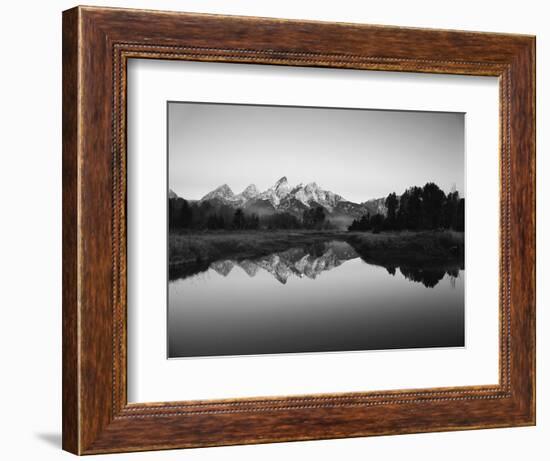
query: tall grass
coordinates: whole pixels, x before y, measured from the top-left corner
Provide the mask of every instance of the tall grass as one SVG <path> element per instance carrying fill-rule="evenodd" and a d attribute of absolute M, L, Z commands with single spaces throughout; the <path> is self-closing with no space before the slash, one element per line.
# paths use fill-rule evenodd
<path fill-rule="evenodd" d="M 414 261 L 426 261 L 463 260 L 464 246 L 464 234 L 456 231 L 424 231 L 416 232 L 408 231 L 375 234 L 368 232 L 314 231 L 221 231 L 169 234 L 169 257 L 171 265 L 213 262 L 220 259 L 240 259 L 258 257 L 290 248 L 336 240 L 347 241 L 363 257 L 408 259 Z"/>

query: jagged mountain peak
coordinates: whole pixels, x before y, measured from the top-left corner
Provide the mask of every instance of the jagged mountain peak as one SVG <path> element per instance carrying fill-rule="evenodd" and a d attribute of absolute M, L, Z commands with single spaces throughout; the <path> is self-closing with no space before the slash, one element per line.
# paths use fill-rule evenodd
<path fill-rule="evenodd" d="M 204 196 L 201 200 L 201 201 L 214 199 L 215 198 L 225 199 L 229 199 L 233 197 L 234 195 L 233 191 L 231 189 L 227 184 L 223 184 L 209 193 Z"/>
<path fill-rule="evenodd" d="M 265 191 L 259 194 L 258 198 L 265 200 L 271 203 L 274 207 L 278 207 L 282 199 L 289 195 L 291 191 L 291 186 L 289 185 L 287 177 L 283 176 L 271 187 Z"/>
<path fill-rule="evenodd" d="M 348 226 L 352 219 L 356 218 L 373 208 L 373 204 L 366 205 L 349 202 L 339 195 L 331 191 L 323 189 L 317 182 L 300 183 L 294 186 L 290 185 L 286 176 L 282 176 L 270 187 L 262 192 L 258 190 L 255 184 L 250 184 L 240 193 L 235 195 L 226 183 L 202 197 L 201 201 L 214 201 L 235 208 L 241 208 L 248 213 L 252 213 L 262 216 L 269 215 L 280 212 L 288 213 L 301 219 L 305 210 L 309 208 L 321 206 L 330 214 L 331 218 L 338 220 L 339 226 Z M 379 205 L 381 212 L 383 207 Z"/>
<path fill-rule="evenodd" d="M 289 184 L 286 176 L 283 176 L 277 181 L 273 187 L 273 188 L 279 197 L 280 199 L 289 193 L 291 188 Z"/>
<path fill-rule="evenodd" d="M 224 184 L 220 186 L 216 189 L 218 191 L 222 191 L 230 195 L 233 195 L 233 191 L 232 190 L 228 185 L 224 183 Z"/>
<path fill-rule="evenodd" d="M 250 184 L 240 193 L 228 199 L 232 204 L 238 206 L 242 206 L 246 203 L 260 194 L 260 192 L 255 184 Z"/>
<path fill-rule="evenodd" d="M 253 197 L 259 194 L 260 192 L 255 184 L 250 184 L 238 195 L 240 195 L 247 198 Z"/>

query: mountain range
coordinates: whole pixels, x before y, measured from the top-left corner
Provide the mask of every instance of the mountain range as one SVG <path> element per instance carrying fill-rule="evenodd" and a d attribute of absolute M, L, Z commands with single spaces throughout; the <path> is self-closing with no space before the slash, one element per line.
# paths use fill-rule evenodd
<path fill-rule="evenodd" d="M 314 182 L 292 186 L 288 182 L 287 177 L 283 176 L 272 186 L 262 192 L 252 183 L 241 192 L 236 195 L 227 184 L 223 184 L 205 195 L 197 202 L 202 203 L 208 203 L 216 208 L 222 205 L 229 206 L 235 209 L 240 208 L 246 213 L 255 214 L 262 217 L 285 212 L 301 218 L 305 210 L 316 207 L 323 207 L 328 218 L 336 225 L 347 226 L 355 219 L 369 213 L 373 215 L 378 213 L 385 215 L 387 211 L 385 205 L 385 198 L 372 199 L 359 203 L 352 202 L 333 192 L 322 188 Z M 168 198 L 177 198 L 177 194 L 170 190 Z"/>

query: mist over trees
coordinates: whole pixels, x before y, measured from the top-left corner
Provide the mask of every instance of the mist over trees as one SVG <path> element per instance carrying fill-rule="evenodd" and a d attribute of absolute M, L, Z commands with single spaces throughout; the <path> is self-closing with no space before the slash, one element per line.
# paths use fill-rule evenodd
<path fill-rule="evenodd" d="M 458 192 L 454 191 L 446 195 L 435 183 L 426 183 L 423 188 L 415 186 L 409 188 L 399 197 L 393 192 L 386 197 L 385 204 L 387 211 L 386 215 L 378 214 L 366 214 L 359 219 L 355 219 L 348 229 L 350 231 L 369 231 L 378 232 L 386 230 L 421 230 L 452 229 L 458 231 L 464 231 L 464 221 L 465 205 L 464 198 L 460 198 Z"/>
<path fill-rule="evenodd" d="M 170 231 L 187 229 L 202 230 L 244 230 L 267 229 L 314 229 L 319 230 L 333 228 L 323 207 L 313 207 L 304 211 L 301 218 L 286 212 L 281 212 L 270 215 L 260 216 L 254 213 L 246 213 L 240 208 L 235 209 L 226 205 L 213 206 L 210 202 L 192 203 L 180 197 L 169 199 L 169 227 Z"/>

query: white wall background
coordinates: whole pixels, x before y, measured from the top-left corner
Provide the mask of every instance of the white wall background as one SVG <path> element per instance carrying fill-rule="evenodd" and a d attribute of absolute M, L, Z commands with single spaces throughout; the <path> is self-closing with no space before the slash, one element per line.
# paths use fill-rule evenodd
<path fill-rule="evenodd" d="M 0 203 L 2 222 L 0 226 L 0 348 L 2 352 L 0 387 L 3 407 L 0 411 L 1 455 L 2 459 L 68 459 L 72 456 L 61 451 L 61 91 L 61 11 L 77 4 L 70 1 L 60 0 L 44 2 L 4 2 L 0 19 L 2 62 L 0 78 Z M 546 279 L 550 254 L 543 235 L 550 233 L 550 218 L 543 212 L 550 197 L 550 181 L 543 182 L 550 162 L 544 157 L 550 138 L 543 128 L 550 125 L 550 96 L 544 83 L 550 76 L 550 16 L 543 1 L 494 1 L 464 0 L 460 2 L 406 1 L 361 2 L 350 0 L 308 2 L 296 0 L 251 0 L 111 1 L 99 2 L 89 0 L 87 4 L 231 14 L 502 32 L 537 34 L 538 178 L 538 271 L 538 423 L 537 427 L 277 444 L 117 455 L 116 459 L 155 460 L 206 460 L 353 459 L 466 460 L 485 456 L 502 461 L 519 459 L 542 460 L 548 458 L 550 431 L 550 364 L 550 318 L 546 313 L 549 293 Z"/>

